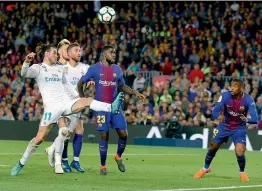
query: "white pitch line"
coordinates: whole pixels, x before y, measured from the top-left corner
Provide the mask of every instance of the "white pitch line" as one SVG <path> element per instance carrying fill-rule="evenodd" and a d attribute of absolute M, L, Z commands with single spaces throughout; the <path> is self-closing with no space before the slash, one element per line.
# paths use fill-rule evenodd
<path fill-rule="evenodd" d="M 9 165 L 0 165 L 0 167 L 7 167 Z"/>
<path fill-rule="evenodd" d="M 217 187 L 201 188 L 183 188 L 179 189 L 167 190 L 153 190 L 156 191 L 197 191 L 212 190 L 219 190 L 234 189 L 238 189 L 251 188 L 255 188 L 262 187 L 262 185 L 249 185 L 247 186 L 235 186 L 221 187 Z"/>
<path fill-rule="evenodd" d="M 200 154 L 184 154 L 180 153 L 166 154 L 162 153 L 164 154 L 159 153 L 155 154 L 141 154 L 143 153 L 137 154 L 133 153 L 130 153 L 126 154 L 122 154 L 125 156 L 196 156 Z M 0 155 L 21 155 L 24 153 L 0 153 Z M 81 156 L 99 156 L 99 154 L 81 154 Z M 32 155 L 41 155 L 45 154 L 44 152 L 42 153 L 35 153 Z M 107 154 L 110 156 L 116 155 L 114 154 Z"/>

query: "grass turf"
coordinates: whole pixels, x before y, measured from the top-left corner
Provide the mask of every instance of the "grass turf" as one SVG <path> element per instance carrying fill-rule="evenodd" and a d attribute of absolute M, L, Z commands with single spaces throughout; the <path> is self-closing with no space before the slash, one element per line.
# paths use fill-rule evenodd
<path fill-rule="evenodd" d="M 70 191 L 74 190 L 81 191 L 91 190 L 100 191 L 119 191 L 158 190 L 170 190 L 182 188 L 204 188 L 213 187 L 262 185 L 261 168 L 261 152 L 247 152 L 247 172 L 251 181 L 247 184 L 240 181 L 236 159 L 233 151 L 224 150 L 220 150 L 213 161 L 211 173 L 206 175 L 203 179 L 194 179 L 193 176 L 203 165 L 206 150 L 185 148 L 161 147 L 131 146 L 127 147 L 123 160 L 126 166 L 127 171 L 123 174 L 118 170 L 113 157 L 116 149 L 116 145 L 109 145 L 109 155 L 107 160 L 108 172 L 108 176 L 100 176 L 99 171 L 100 161 L 98 153 L 98 144 L 84 144 L 80 161 L 86 172 L 82 173 L 75 172 L 61 175 L 55 175 L 53 169 L 49 167 L 46 156 L 43 151 L 51 143 L 43 143 L 34 155 L 30 159 L 28 163 L 17 177 L 10 177 L 10 170 L 15 163 L 19 160 L 26 147 L 29 142 L 17 141 L 0 141 L 0 191 L 37 191 L 41 190 Z M 71 163 L 72 157 L 72 146 L 69 142 L 69 160 Z M 261 190 L 261 186 L 260 188 L 245 188 L 240 190 Z"/>

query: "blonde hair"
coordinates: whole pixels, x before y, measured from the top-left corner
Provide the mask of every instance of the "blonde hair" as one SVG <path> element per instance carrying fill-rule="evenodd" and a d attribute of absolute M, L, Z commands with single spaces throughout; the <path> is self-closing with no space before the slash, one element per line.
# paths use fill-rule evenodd
<path fill-rule="evenodd" d="M 70 41 L 66 39 L 64 39 L 60 41 L 57 46 L 57 50 L 59 50 L 59 48 L 63 45 L 68 44 L 66 45 L 70 45 Z"/>

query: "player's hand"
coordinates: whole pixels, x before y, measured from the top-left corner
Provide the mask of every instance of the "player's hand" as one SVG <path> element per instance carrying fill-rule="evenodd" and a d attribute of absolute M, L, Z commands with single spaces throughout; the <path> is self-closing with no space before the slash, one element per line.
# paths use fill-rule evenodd
<path fill-rule="evenodd" d="M 242 114 L 241 116 L 240 114 L 240 119 L 245 122 L 247 123 L 248 122 L 248 118 Z"/>
<path fill-rule="evenodd" d="M 137 94 L 135 94 L 137 98 L 141 100 L 143 102 L 145 102 L 146 98 L 144 95 L 138 92 L 135 93 Z"/>
<path fill-rule="evenodd" d="M 94 81 L 90 81 L 86 84 L 86 88 L 88 88 L 95 85 L 95 82 Z"/>
<path fill-rule="evenodd" d="M 219 122 L 223 122 L 224 120 L 224 115 L 220 115 L 218 118 Z"/>
<path fill-rule="evenodd" d="M 29 63 L 34 60 L 34 58 L 36 54 L 37 53 L 32 52 L 30 53 L 26 56 L 25 62 Z"/>

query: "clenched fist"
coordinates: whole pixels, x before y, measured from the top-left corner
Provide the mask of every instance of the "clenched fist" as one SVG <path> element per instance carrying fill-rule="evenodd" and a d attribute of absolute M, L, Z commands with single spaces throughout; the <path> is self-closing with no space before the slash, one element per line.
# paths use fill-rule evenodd
<path fill-rule="evenodd" d="M 26 60 L 24 60 L 28 63 L 31 63 L 29 62 L 33 61 L 34 57 L 35 57 L 36 53 L 32 52 L 30 53 L 26 56 Z"/>

